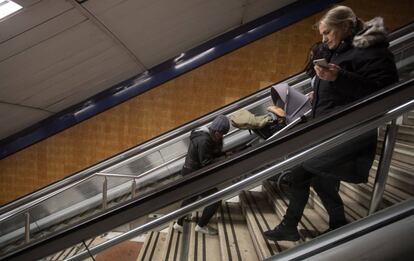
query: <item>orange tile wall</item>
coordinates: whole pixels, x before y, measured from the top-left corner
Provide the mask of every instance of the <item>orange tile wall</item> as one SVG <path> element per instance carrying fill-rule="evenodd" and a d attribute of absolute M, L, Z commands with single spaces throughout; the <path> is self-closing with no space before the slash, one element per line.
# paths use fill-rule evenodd
<path fill-rule="evenodd" d="M 0 161 L 0 204 L 4 204 L 105 159 L 193 119 L 250 94 L 270 83 L 279 81 L 302 70 L 306 61 L 309 46 L 320 38 L 317 32 L 312 30 L 312 26 L 323 13 L 320 13 L 226 55 L 96 116 L 12 155 Z M 363 19 L 367 20 L 376 16 L 383 16 L 389 29 L 395 29 L 414 20 L 414 5 L 411 0 L 400 1 L 380 0 L 350 0 L 343 3 L 352 8 Z"/>

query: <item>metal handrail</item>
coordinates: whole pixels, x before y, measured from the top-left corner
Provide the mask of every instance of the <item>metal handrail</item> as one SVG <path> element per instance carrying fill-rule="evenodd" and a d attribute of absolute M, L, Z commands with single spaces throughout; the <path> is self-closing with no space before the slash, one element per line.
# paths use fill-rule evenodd
<path fill-rule="evenodd" d="M 36 200 L 32 203 L 32 207 L 39 204 L 44 201 L 54 196 L 83 182 L 96 176 L 102 176 L 122 178 L 127 178 L 136 179 L 144 176 L 151 173 L 156 170 L 165 166 L 185 156 L 185 153 L 177 158 L 172 159 L 148 171 L 143 173 L 138 176 L 118 174 L 104 173 L 99 172 L 92 175 L 86 178 L 75 183 L 71 184 L 52 193 Z M 0 222 L 1 222 L 17 214 L 25 212 L 26 209 L 18 209 L 13 213 L 7 216 L 0 216 Z M 107 184 L 104 183 L 103 200 L 103 209 L 106 209 L 107 189 Z M 274 135 L 269 139 L 273 139 L 275 135 Z M 133 184 L 133 187 L 136 186 L 136 184 Z M 134 191 L 131 192 L 134 194 Z"/>
<path fill-rule="evenodd" d="M 286 139 L 282 138 L 264 144 L 233 157 L 228 161 L 215 164 L 211 167 L 194 173 L 184 180 L 166 186 L 159 191 L 150 193 L 142 198 L 133 200 L 116 208 L 108 215 L 103 213 L 68 229 L 38 242 L 33 243 L 20 250 L 12 251 L 1 258 L 34 256 L 40 257 L 48 255 L 64 247 L 68 247 L 76 242 L 81 238 L 86 238 L 107 232 L 107 229 L 124 224 L 159 208 L 166 206 L 183 198 L 219 185 L 238 177 L 248 170 L 254 172 L 260 166 L 264 166 L 276 159 L 281 159 L 283 155 L 293 155 L 299 150 L 303 150 L 305 144 L 310 146 L 331 138 L 343 136 L 340 131 L 355 130 L 360 126 L 366 126 L 362 123 L 370 122 L 385 114 L 381 108 L 396 108 L 387 114 L 400 110 L 407 106 L 413 107 L 413 91 L 412 87 L 414 80 L 410 79 L 392 86 L 330 115 L 325 116 L 311 122 L 298 129 L 288 133 Z M 379 124 L 388 120 L 385 116 Z M 181 189 L 179 195 L 175 193 L 176 189 Z M 400 107 L 401 102 L 408 103 Z M 192 184 L 199 184 L 195 188 Z M 256 168 L 251 167 L 253 163 Z M 372 128 L 376 127 L 375 123 Z"/>
<path fill-rule="evenodd" d="M 53 193 L 49 191 L 57 190 L 62 187 L 66 186 L 71 183 L 75 183 L 79 180 L 84 180 L 85 176 L 91 173 L 100 172 L 106 168 L 112 167 L 115 164 L 128 159 L 137 154 L 145 152 L 150 149 L 162 144 L 167 140 L 170 140 L 191 130 L 208 122 L 213 120 L 213 118 L 221 114 L 228 114 L 255 101 L 267 97 L 268 91 L 273 84 L 268 87 L 258 91 L 246 97 L 232 103 L 209 114 L 196 119 L 189 123 L 178 127 L 177 128 L 146 141 L 142 144 L 138 145 L 93 166 L 74 174 L 69 177 L 50 185 L 5 205 L 0 207 L 0 213 L 8 212 L 7 209 L 11 208 L 15 205 L 20 205 L 29 204 L 35 199 L 31 199 L 43 196 L 37 196 L 47 193 Z M 289 82 L 301 80 L 306 79 L 306 74 L 302 72 L 287 79 L 280 82 Z"/>
<path fill-rule="evenodd" d="M 0 215 L 0 223 L 12 217 L 22 213 L 31 208 L 43 202 L 48 199 L 53 197 L 82 183 L 97 176 L 103 176 L 123 178 L 128 178 L 135 179 L 140 178 L 153 172 L 171 163 L 184 157 L 186 154 L 177 157 L 139 175 L 134 178 L 134 177 L 122 174 L 115 174 L 100 172 L 93 173 L 93 174 L 84 178 L 62 187 L 57 189 L 52 192 L 18 207 Z M 268 98 L 267 91 L 268 90 L 264 89 L 254 95 L 253 99 L 262 100 Z M 303 73 L 286 80 L 287 82 L 293 78 L 295 80 L 303 78 Z M 252 95 L 242 100 L 247 100 L 252 99 Z M 240 105 L 234 104 L 229 105 L 235 107 L 240 107 Z M 239 130 L 235 130 L 226 135 L 230 135 Z M 193 122 L 189 124 L 195 125 L 199 125 Z M 113 166 L 109 167 L 113 169 Z M 273 86 L 272 84 L 269 88 Z"/>
<path fill-rule="evenodd" d="M 131 196 L 134 199 L 136 195 L 136 186 L 137 188 L 136 180 L 144 177 L 158 170 L 167 166 L 172 163 L 181 160 L 187 155 L 184 153 L 149 170 L 136 176 L 134 175 L 119 174 L 113 173 L 106 173 L 98 172 L 93 174 L 85 179 L 79 182 L 82 183 L 97 176 L 101 176 L 105 178 L 102 187 L 102 210 L 106 210 L 108 205 L 108 183 L 107 178 L 127 178 L 132 179 Z M 80 183 L 75 183 L 63 188 L 55 193 L 48 194 L 34 202 L 32 202 L 32 205 L 26 208 L 18 209 L 14 212 L 7 216 L 3 215 L 2 217 L 0 214 L 0 223 L 19 214 L 25 213 L 26 216 L 25 221 L 25 233 L 26 243 L 30 242 L 29 234 L 30 236 L 30 213 L 26 210 L 34 207 L 50 198 L 67 190 Z M 225 136 L 232 135 L 239 130 L 234 129 Z"/>
<path fill-rule="evenodd" d="M 150 174 L 155 171 L 177 160 L 182 159 L 186 155 L 181 155 L 178 157 L 170 160 L 160 165 L 141 174 L 136 176 L 131 175 L 119 174 L 104 173 L 98 172 L 78 181 L 63 187 L 44 196 L 34 200 L 34 201 L 30 202 L 29 206 L 25 206 L 19 207 L 8 212 L 4 214 L 0 215 L 0 223 L 12 217 L 22 213 L 33 207 L 34 207 L 43 202 L 51 198 L 84 182 L 97 176 L 111 177 L 122 178 L 126 178 L 137 179 Z"/>
<path fill-rule="evenodd" d="M 241 190 L 255 186 L 260 182 L 271 177 L 275 174 L 293 167 L 299 163 L 318 155 L 369 130 L 373 129 L 393 119 L 410 110 L 414 109 L 414 100 L 397 107 L 380 117 L 361 124 L 354 128 L 346 131 L 306 150 L 296 154 L 283 161 L 272 166 L 232 185 L 172 212 L 129 231 L 121 235 L 111 239 L 99 245 L 93 247 L 89 249 L 89 254 L 86 250 L 68 259 L 69 261 L 80 260 L 88 257 L 90 253 L 94 255 L 108 248 L 126 240 L 131 239 L 147 231 L 158 227 L 167 222 L 169 222 L 197 209 L 221 200 L 234 196 Z"/>
<path fill-rule="evenodd" d="M 182 154 L 177 157 L 163 163 L 147 171 L 136 176 L 132 175 L 121 174 L 109 173 L 98 172 L 78 181 L 63 187 L 51 193 L 37 199 L 31 202 L 26 206 L 19 207 L 8 212 L 4 214 L 0 215 L 0 223 L 12 217 L 22 213 L 31 208 L 34 207 L 50 198 L 51 198 L 84 182 L 94 177 L 99 176 L 119 178 L 123 178 L 138 179 L 148 175 L 172 163 L 185 157 L 187 154 Z M 234 130 L 226 135 L 231 135 L 238 130 Z M 103 191 L 104 195 L 107 191 Z M 108 186 L 103 186 L 106 188 Z"/>
<path fill-rule="evenodd" d="M 154 168 L 152 171 L 155 171 L 155 169 L 157 169 L 157 168 Z M 98 173 L 95 173 L 95 175 L 98 174 Z M 109 175 L 108 176 L 112 175 L 109 173 Z M 104 206 L 104 209 L 105 209 L 105 206 Z M 172 161 L 174 161 L 174 159 Z M 99 173 L 102 174 L 102 173 Z M 108 174 L 108 173 L 105 173 Z M 105 199 L 104 202 L 105 202 Z M 131 178 L 132 178 L 132 177 Z M 135 177 L 136 178 L 136 177 Z M 105 204 L 104 204 L 105 205 Z"/>
<path fill-rule="evenodd" d="M 159 145 L 158 143 L 163 144 L 162 141 L 168 140 L 180 134 L 184 134 L 189 131 L 195 128 L 195 126 L 200 126 L 208 122 L 218 115 L 223 114 L 230 113 L 241 107 L 246 106 L 255 101 L 266 98 L 269 87 L 259 91 L 230 105 L 216 111 L 200 119 L 197 119 L 192 122 L 146 142 L 121 154 L 109 159 L 104 162 L 92 167 L 77 174 L 78 177 L 80 174 L 86 175 L 94 171 L 97 171 L 91 175 L 75 180 L 75 181 L 67 179 L 57 182 L 60 184 L 53 184 L 44 189 L 48 190 L 42 192 L 38 191 L 31 194 L 27 197 L 35 197 L 35 198 L 12 209 L 0 215 L 0 223 L 11 216 L 14 216 L 16 211 L 21 213 L 23 209 L 27 209 L 51 197 L 90 179 L 96 172 L 100 173 L 104 173 L 98 170 L 101 170 L 105 168 L 112 168 L 115 163 L 129 159 L 131 156 L 141 152 L 145 152 L 152 147 Z M 19 204 L 19 201 L 25 200 L 22 198 L 0 208 L 0 214 L 2 208 L 11 208 L 11 204 Z M 293 76 L 293 77 L 283 82 L 288 82 L 292 79 L 303 77 L 305 73 Z M 40 193 L 47 194 L 36 198 L 36 194 L 41 194 Z M 50 188 L 51 192 L 47 188 Z"/>
<path fill-rule="evenodd" d="M 99 176 L 108 177 L 124 178 L 135 179 L 137 178 L 137 176 L 124 174 L 108 173 L 96 173 L 95 175 Z"/>
<path fill-rule="evenodd" d="M 151 173 L 168 165 L 172 163 L 185 157 L 186 155 L 187 154 L 182 154 L 177 157 L 165 162 L 164 163 L 159 165 L 154 168 L 151 169 L 136 176 L 132 175 L 121 174 L 111 173 L 105 173 L 99 172 L 95 175 L 112 177 L 129 178 L 136 179 L 141 178 Z"/>

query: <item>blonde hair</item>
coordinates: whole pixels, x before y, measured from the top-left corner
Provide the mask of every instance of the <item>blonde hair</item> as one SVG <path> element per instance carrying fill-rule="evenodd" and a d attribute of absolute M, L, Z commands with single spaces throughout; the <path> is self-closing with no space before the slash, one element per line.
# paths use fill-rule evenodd
<path fill-rule="evenodd" d="M 331 9 L 320 19 L 316 25 L 317 27 L 322 23 L 328 26 L 338 26 L 344 24 L 348 24 L 353 33 L 354 34 L 363 28 L 363 21 L 358 18 L 352 9 L 346 6 L 342 6 L 338 5 L 340 6 L 336 6 Z"/>

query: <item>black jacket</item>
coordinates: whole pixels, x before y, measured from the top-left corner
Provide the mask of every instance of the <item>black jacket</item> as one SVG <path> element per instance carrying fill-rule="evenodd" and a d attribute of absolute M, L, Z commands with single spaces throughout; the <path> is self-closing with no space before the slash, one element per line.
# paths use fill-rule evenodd
<path fill-rule="evenodd" d="M 212 138 L 207 128 L 203 129 L 198 129 L 191 132 L 190 138 L 190 142 L 187 154 L 185 161 L 184 167 L 187 171 L 183 171 L 183 174 L 199 169 L 211 163 L 220 156 L 222 155 L 222 142 L 215 142 Z"/>
<path fill-rule="evenodd" d="M 327 60 L 331 63 L 339 65 L 342 68 L 336 80 L 332 82 L 316 79 L 314 87 L 313 117 L 317 117 L 342 107 L 362 98 L 398 81 L 398 75 L 394 60 L 392 53 L 388 49 L 388 43 L 384 40 L 387 38 L 379 33 L 377 29 L 382 27 L 375 26 L 376 31 L 372 31 L 368 24 L 362 34 L 357 35 L 354 39 L 350 38 L 340 44 L 336 50 L 331 51 Z M 345 143 L 314 158 L 303 163 L 303 167 L 312 173 L 334 177 L 345 181 L 357 183 L 367 181 L 370 168 L 375 157 L 377 138 L 377 132 L 376 129 L 367 133 Z M 377 22 L 379 21 L 374 19 L 367 23 Z M 354 41 L 356 37 L 359 41 Z M 365 36 L 371 36 L 365 39 Z M 381 37 L 376 39 L 375 36 Z"/>
<path fill-rule="evenodd" d="M 388 43 L 384 42 L 365 48 L 357 48 L 352 45 L 351 38 L 346 41 L 342 42 L 338 48 L 330 53 L 330 57 L 327 57 L 329 62 L 340 66 L 341 69 L 336 80 L 332 82 L 320 80 L 316 78 L 314 90 L 313 117 L 316 117 L 329 112 L 335 109 L 342 107 L 377 91 L 389 85 L 398 81 L 398 76 L 393 55 L 388 49 Z"/>

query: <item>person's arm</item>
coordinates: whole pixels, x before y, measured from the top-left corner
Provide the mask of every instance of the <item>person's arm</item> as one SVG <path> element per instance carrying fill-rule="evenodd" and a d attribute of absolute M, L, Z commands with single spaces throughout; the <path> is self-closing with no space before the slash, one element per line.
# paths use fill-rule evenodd
<path fill-rule="evenodd" d="M 199 161 L 202 167 L 204 167 L 212 163 L 214 159 L 213 146 L 206 140 L 205 139 L 201 145 L 202 146 L 198 146 L 198 153 Z"/>
<path fill-rule="evenodd" d="M 357 72 L 351 72 L 343 69 L 339 69 L 337 77 L 333 82 L 333 87 L 340 93 L 346 96 L 352 96 L 352 98 L 360 98 L 379 90 L 389 85 L 398 81 L 398 76 L 395 64 L 391 56 L 386 55 L 378 57 L 364 60 Z"/>
<path fill-rule="evenodd" d="M 398 75 L 393 56 L 388 52 L 380 52 L 370 57 L 368 52 L 366 56 L 363 52 L 361 54 L 362 58 L 355 65 L 355 71 L 351 71 L 343 69 L 335 64 L 329 64 L 330 68 L 326 69 L 316 65 L 315 68 L 316 73 L 320 79 L 331 82 L 331 88 L 334 88 L 339 93 L 345 97 L 348 97 L 353 99 L 357 99 L 379 90 L 389 85 L 398 81 Z"/>

